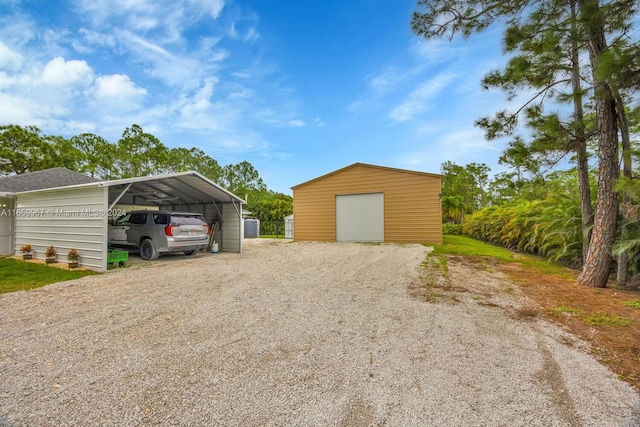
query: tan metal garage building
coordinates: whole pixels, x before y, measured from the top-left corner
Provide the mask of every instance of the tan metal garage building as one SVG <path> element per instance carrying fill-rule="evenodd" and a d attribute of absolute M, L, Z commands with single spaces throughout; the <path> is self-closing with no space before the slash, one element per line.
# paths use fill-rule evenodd
<path fill-rule="evenodd" d="M 369 242 L 412 242 L 442 244 L 442 218 L 440 198 L 442 182 L 442 175 L 356 163 L 344 168 L 292 187 L 293 193 L 294 221 L 294 241 L 346 241 Z"/>

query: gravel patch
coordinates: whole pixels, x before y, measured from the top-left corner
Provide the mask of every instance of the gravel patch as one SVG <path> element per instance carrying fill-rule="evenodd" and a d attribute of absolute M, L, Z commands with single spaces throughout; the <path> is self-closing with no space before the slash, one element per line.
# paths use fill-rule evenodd
<path fill-rule="evenodd" d="M 542 321 L 515 321 L 506 310 L 464 294 L 460 302 L 430 303 L 411 295 L 410 287 L 419 277 L 427 249 L 419 245 L 302 243 L 258 239 L 245 241 L 245 253 L 198 257 L 176 262 L 156 262 L 22 292 L 0 295 L 0 426 L 134 425 L 399 426 L 450 425 L 523 426 L 640 426 L 640 395 L 585 352 L 577 339 Z M 505 278 L 468 270 L 468 282 L 499 283 Z"/>

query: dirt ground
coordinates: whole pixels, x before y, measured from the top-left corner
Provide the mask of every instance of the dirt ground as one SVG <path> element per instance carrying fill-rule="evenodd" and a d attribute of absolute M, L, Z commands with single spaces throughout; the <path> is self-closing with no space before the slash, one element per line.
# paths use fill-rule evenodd
<path fill-rule="evenodd" d="M 640 395 L 594 358 L 587 342 L 535 314 L 539 303 L 525 295 L 524 287 L 490 264 L 476 265 L 452 258 L 443 264 L 419 245 L 304 243 L 257 239 L 245 241 L 245 253 L 197 257 L 178 262 L 167 259 L 27 291 L 0 295 L 0 426 L 111 425 L 255 425 L 400 426 L 453 425 L 567 426 L 638 425 L 640 421 Z"/>
<path fill-rule="evenodd" d="M 575 278 L 579 272 L 566 269 L 568 278 L 562 278 L 554 275 L 534 274 L 515 264 L 497 265 L 497 269 L 506 274 L 533 303 L 528 315 L 541 317 L 560 325 L 566 330 L 577 335 L 591 344 L 590 351 L 592 355 L 610 367 L 618 376 L 631 384 L 640 392 L 640 291 L 618 290 L 612 282 L 608 288 L 590 288 L 577 285 Z"/>

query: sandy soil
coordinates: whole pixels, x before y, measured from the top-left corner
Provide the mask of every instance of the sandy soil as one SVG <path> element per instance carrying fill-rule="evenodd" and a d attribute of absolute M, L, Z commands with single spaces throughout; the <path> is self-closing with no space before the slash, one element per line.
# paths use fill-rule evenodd
<path fill-rule="evenodd" d="M 150 263 L 33 290 L 0 295 L 0 425 L 243 425 L 414 426 L 433 425 L 594 425 L 636 425 L 640 424 L 640 396 L 589 355 L 585 344 L 557 328 L 526 316 L 527 302 L 499 272 L 450 261 L 445 279 L 436 260 L 424 263 L 427 248 L 417 245 L 389 245 L 302 243 L 270 240 L 246 240 L 244 254 L 224 254 Z"/>

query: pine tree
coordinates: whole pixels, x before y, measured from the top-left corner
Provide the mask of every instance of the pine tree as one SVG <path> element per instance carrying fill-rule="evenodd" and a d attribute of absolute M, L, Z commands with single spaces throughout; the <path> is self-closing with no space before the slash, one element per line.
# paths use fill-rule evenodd
<path fill-rule="evenodd" d="M 564 138 L 576 152 L 580 169 L 581 195 L 583 210 L 583 242 L 589 241 L 585 231 L 590 216 L 587 205 L 588 176 L 585 140 L 587 136 L 581 111 L 583 90 L 580 86 L 579 53 L 583 45 L 588 53 L 593 102 L 596 114 L 598 149 L 598 192 L 591 239 L 578 282 L 590 286 L 604 287 L 607 283 L 615 234 L 618 209 L 617 196 L 613 189 L 618 173 L 618 131 L 620 122 L 615 95 L 616 82 L 623 76 L 628 79 L 634 74 L 624 67 L 616 74 L 603 72 L 603 65 L 608 64 L 611 53 L 608 47 L 607 36 L 614 38 L 626 33 L 636 12 L 634 1 L 614 1 L 601 8 L 599 0 L 520 0 L 505 2 L 497 0 L 419 0 L 418 5 L 426 10 L 422 13 L 414 12 L 412 23 L 413 31 L 427 39 L 459 35 L 466 37 L 483 30 L 499 20 L 506 25 L 505 46 L 521 53 L 511 60 L 504 73 L 492 73 L 485 80 L 486 85 L 500 86 L 514 96 L 524 87 L 540 88 L 537 94 L 543 100 L 550 93 L 555 103 L 562 100 L 561 88 L 570 87 L 569 94 L 574 103 L 574 120 L 564 129 L 571 130 L 573 138 Z M 482 119 L 477 123 L 484 127 L 489 138 L 514 132 L 517 125 L 517 114 L 502 111 L 492 119 Z M 519 111 L 525 111 L 531 123 L 537 123 L 538 129 L 548 130 L 553 123 L 562 123 L 553 115 L 542 116 L 542 104 L 535 97 Z M 537 142 L 543 146 L 551 139 L 542 138 Z M 557 141 L 548 148 L 558 150 Z M 570 46 L 569 52 L 562 51 L 562 46 Z M 563 127 L 557 126 L 555 132 L 563 131 Z"/>

